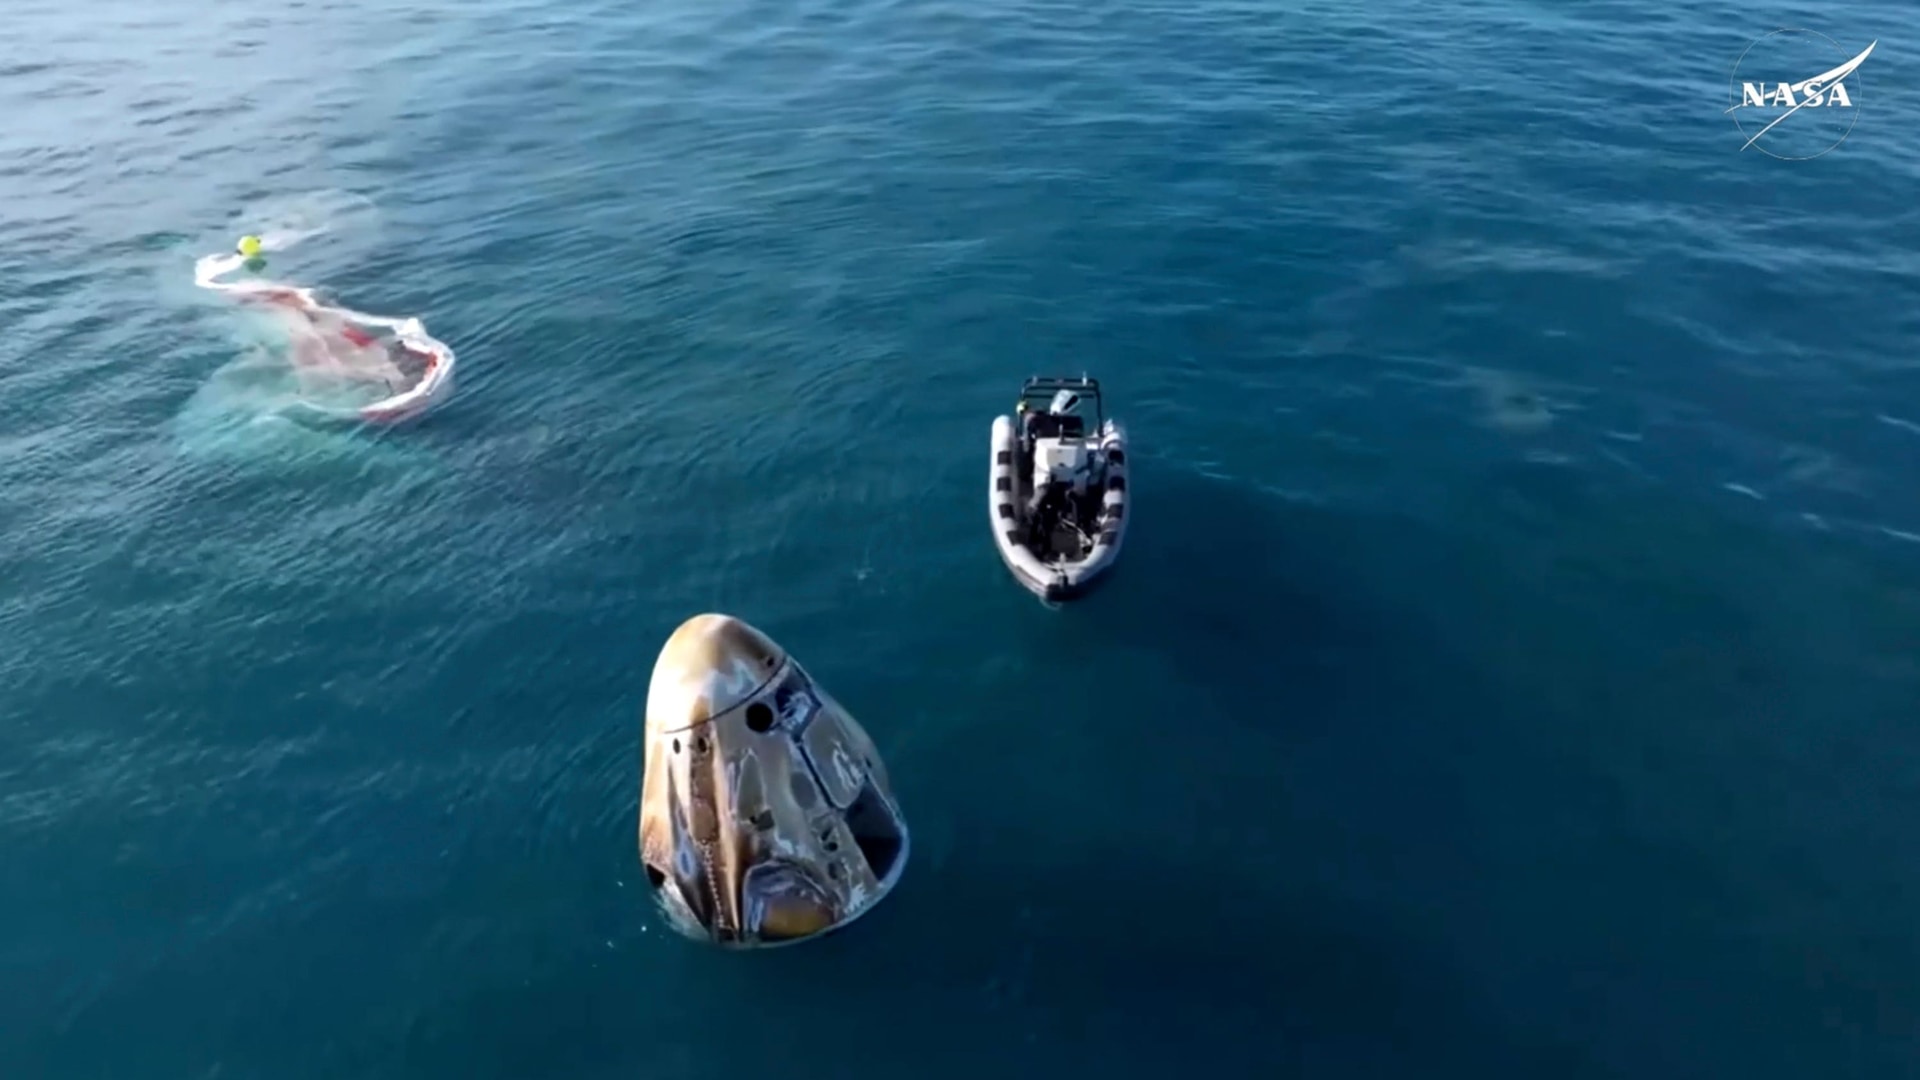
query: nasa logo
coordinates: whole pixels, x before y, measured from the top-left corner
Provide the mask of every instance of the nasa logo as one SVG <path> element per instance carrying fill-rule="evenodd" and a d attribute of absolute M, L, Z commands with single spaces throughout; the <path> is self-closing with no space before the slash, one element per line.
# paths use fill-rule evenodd
<path fill-rule="evenodd" d="M 1802 29 L 1778 29 L 1752 42 L 1735 63 L 1730 83 L 1730 107 L 1726 110 L 1746 139 L 1741 149 L 1754 148 L 1782 160 L 1808 160 L 1831 151 L 1847 138 L 1858 118 L 1860 89 L 1858 68 L 1877 46 L 1877 39 L 1850 59 L 1839 43 L 1819 33 Z M 1810 71 L 1819 72 L 1791 82 L 1786 78 Z"/>

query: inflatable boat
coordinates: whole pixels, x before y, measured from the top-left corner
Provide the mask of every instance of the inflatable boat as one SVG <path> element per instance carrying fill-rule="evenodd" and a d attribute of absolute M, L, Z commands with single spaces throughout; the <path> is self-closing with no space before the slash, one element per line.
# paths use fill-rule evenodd
<path fill-rule="evenodd" d="M 995 544 L 1012 575 L 1030 591 L 1049 602 L 1072 599 L 1083 595 L 1111 569 L 1120 551 L 1127 527 L 1128 477 L 1127 442 L 1123 426 L 1105 415 L 1097 380 L 1034 376 L 1024 382 L 1014 416 L 1000 415 L 992 421 L 989 506 Z"/>

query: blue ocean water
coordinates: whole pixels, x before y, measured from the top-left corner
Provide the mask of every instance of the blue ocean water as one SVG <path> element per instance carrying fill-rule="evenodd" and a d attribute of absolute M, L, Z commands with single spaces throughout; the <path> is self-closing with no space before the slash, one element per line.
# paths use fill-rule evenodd
<path fill-rule="evenodd" d="M 274 4 L 14 0 L 0 27 L 0 926 L 0 1076 L 25 1078 L 1147 1076 L 1883 1077 L 1920 1074 L 1920 410 L 1917 18 L 1910 4 L 1666 5 L 1637 0 L 1177 4 L 299 0 Z M 780 639 L 876 736 L 916 833 L 901 889 L 846 935 L 768 955 L 721 955 L 670 936 L 646 901 L 634 844 L 639 717 L 652 656 L 680 620 L 709 609 L 741 615 Z M 365 311 L 418 315 L 461 355 L 461 391 L 425 423 L 385 433 L 317 431 L 277 418 L 250 332 L 191 282 L 193 258 L 289 217 L 333 226 L 273 264 Z M 987 426 L 1030 372 L 1096 374 L 1135 439 L 1137 513 L 1123 565 L 1103 592 L 1058 611 L 1038 606 L 999 567 L 986 530 Z M 1839 149 L 1807 162 L 1763 157 L 1727 116 L 1729 70 L 1752 39 L 1784 24 L 1879 48 L 1860 70 L 1857 123 Z"/>

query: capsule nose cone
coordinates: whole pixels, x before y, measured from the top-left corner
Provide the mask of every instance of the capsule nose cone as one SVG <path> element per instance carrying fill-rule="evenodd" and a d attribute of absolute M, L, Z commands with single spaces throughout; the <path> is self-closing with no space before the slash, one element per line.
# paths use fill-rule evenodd
<path fill-rule="evenodd" d="M 732 616 L 704 613 L 687 620 L 669 637 L 656 660 L 649 686 L 646 710 L 647 731 L 663 733 L 688 730 L 738 706 L 767 683 L 787 657 L 783 650 L 760 631 Z"/>
<path fill-rule="evenodd" d="M 735 947 L 769 946 L 803 940 L 833 931 L 860 917 L 891 890 L 907 861 L 908 835 L 883 763 L 864 729 L 777 644 L 738 618 L 708 614 L 689 619 L 669 638 L 655 663 L 646 710 L 638 845 L 647 876 L 671 925 L 691 937 Z"/>

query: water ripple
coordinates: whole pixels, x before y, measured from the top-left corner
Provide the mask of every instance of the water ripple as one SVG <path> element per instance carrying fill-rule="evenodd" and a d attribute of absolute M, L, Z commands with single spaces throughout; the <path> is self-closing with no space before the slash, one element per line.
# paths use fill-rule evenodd
<path fill-rule="evenodd" d="M 1715 102 L 1750 15 L 1728 4 L 1547 6 L 1503 0 L 1377 9 L 1331 3 L 667 4 L 319 0 L 185 8 L 103 0 L 81 17 L 49 3 L 12 4 L 8 26 L 32 51 L 0 63 L 0 321 L 0 842 L 21 868 L 0 898 L 19 919 L 7 959 L 49 998 L 0 1028 L 50 1033 L 44 1074 L 103 1072 L 88 1046 L 152 1047 L 149 1072 L 304 1074 L 288 1047 L 337 1044 L 349 1058 L 398 1030 L 430 1059 L 461 987 L 500 996 L 621 931 L 612 874 L 629 870 L 638 695 L 653 644 L 691 611 L 726 607 L 811 642 L 806 657 L 883 703 L 880 731 L 944 750 L 898 758 L 937 807 L 953 753 L 1019 734 L 920 691 L 953 675 L 1036 679 L 1044 642 L 999 595 L 976 492 L 987 422 L 1029 372 L 1091 369 L 1113 386 L 1173 531 L 1208 511 L 1208 484 L 1254 493 L 1208 534 L 1257 539 L 1278 564 L 1314 541 L 1259 532 L 1274 503 L 1294 527 L 1391 531 L 1393 556 L 1328 539 L 1430 615 L 1470 534 L 1525 574 L 1604 561 L 1579 538 L 1608 534 L 1630 549 L 1619 595 L 1657 596 L 1642 567 L 1718 581 L 1723 550 L 1791 584 L 1802 564 L 1826 568 L 1851 614 L 1808 616 L 1829 641 L 1858 642 L 1865 702 L 1828 726 L 1866 723 L 1916 678 L 1889 643 L 1911 638 L 1916 446 L 1914 205 L 1920 139 L 1877 118 L 1814 169 L 1743 157 Z M 291 196 L 362 192 L 373 204 L 299 254 L 299 270 L 361 309 L 419 315 L 462 356 L 462 388 L 445 410 L 404 433 L 317 432 L 250 413 L 225 379 L 261 346 L 190 280 L 192 262 Z M 1634 677 L 1562 673 L 1661 716 L 1641 685 L 1700 694 L 1695 720 L 1745 691 L 1603 645 Z M 219 999 L 218 1051 L 127 1025 L 162 997 Z M 335 966 L 354 966 L 371 1020 L 313 1007 Z M 1908 115 L 1916 94 L 1894 49 L 1869 116 Z M 1491 571 L 1448 612 L 1530 608 Z M 1144 708 L 1190 711 L 1215 670 L 1139 694 Z M 1890 36 L 1908 9 L 1869 1 L 1846 20 Z M 1569 649 L 1571 629 L 1545 625 L 1485 632 Z M 602 1001 L 683 1000 L 656 987 L 598 983 Z M 1136 564 L 1142 590 L 1213 555 Z M 1486 822 L 1429 846 L 1480 856 Z M 1138 676 L 1118 615 L 1095 634 Z M 1781 711 L 1835 683 L 1810 667 Z M 1756 624 L 1799 622 L 1748 597 Z M 342 1029 L 308 1040 L 289 1015 Z M 1659 742 L 1616 716 L 1617 740 Z M 676 964 L 662 949 L 624 971 Z M 1457 715 L 1422 716 L 1459 739 Z"/>

